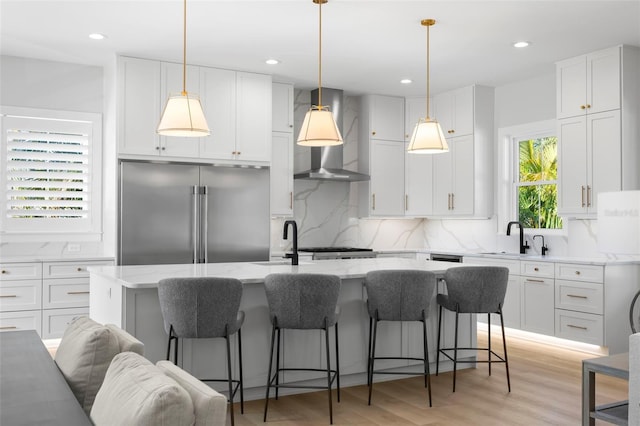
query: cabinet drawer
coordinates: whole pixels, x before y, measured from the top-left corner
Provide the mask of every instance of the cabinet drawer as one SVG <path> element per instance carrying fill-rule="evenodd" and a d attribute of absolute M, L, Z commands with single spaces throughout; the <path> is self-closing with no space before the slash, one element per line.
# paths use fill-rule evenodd
<path fill-rule="evenodd" d="M 554 263 L 548 262 L 543 262 L 521 261 L 520 264 L 520 274 L 526 276 L 537 277 L 554 278 Z"/>
<path fill-rule="evenodd" d="M 520 275 L 520 260 L 504 259 L 499 259 L 479 257 L 465 256 L 463 259 L 463 263 L 476 264 L 480 265 L 495 266 L 500 266 L 508 268 L 510 276 L 516 275 Z"/>
<path fill-rule="evenodd" d="M 45 262 L 43 265 L 43 278 L 64 278 L 87 277 L 89 276 L 87 268 L 91 266 L 108 266 L 114 263 L 111 261 L 72 261 L 68 262 Z"/>
<path fill-rule="evenodd" d="M 596 314 L 603 314 L 603 285 L 595 283 L 578 283 L 573 281 L 561 280 L 555 279 L 555 289 L 556 293 L 555 298 L 556 308 Z"/>
<path fill-rule="evenodd" d="M 41 299 L 42 293 L 40 280 L 23 280 L 19 281 L 6 281 L 0 282 L 0 312 L 24 310 L 28 310 L 41 309 Z"/>
<path fill-rule="evenodd" d="M 0 332 L 7 331 L 36 330 L 41 337 L 41 328 L 42 312 L 38 310 L 36 311 L 4 312 L 0 313 Z"/>
<path fill-rule="evenodd" d="M 42 333 L 41 335 L 43 339 L 61 338 L 70 322 L 74 319 L 81 316 L 89 316 L 89 307 L 85 308 L 79 308 L 57 309 L 44 310 L 42 316 Z"/>
<path fill-rule="evenodd" d="M 68 278 L 66 279 L 47 279 L 43 280 L 43 308 L 65 308 L 84 307 L 89 306 L 89 280 L 86 278 Z"/>
<path fill-rule="evenodd" d="M 576 281 L 584 281 L 602 283 L 604 280 L 604 271 L 603 266 L 574 264 L 561 263 L 557 263 L 555 272 L 557 278 Z"/>
<path fill-rule="evenodd" d="M 555 314 L 555 336 L 557 337 L 598 345 L 604 345 L 604 337 L 603 316 L 601 315 L 569 311 L 560 309 L 556 309 Z"/>
<path fill-rule="evenodd" d="M 0 264 L 0 281 L 10 280 L 38 279 L 42 277 L 42 270 L 41 263 L 37 263 L 8 263 Z"/>

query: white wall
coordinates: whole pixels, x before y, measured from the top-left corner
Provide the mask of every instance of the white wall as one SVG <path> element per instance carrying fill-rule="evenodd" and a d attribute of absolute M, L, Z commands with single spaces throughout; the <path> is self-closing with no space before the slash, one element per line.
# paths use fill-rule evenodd
<path fill-rule="evenodd" d="M 1 105 L 84 112 L 103 113 L 104 103 L 104 75 L 101 67 L 65 63 L 10 56 L 1 56 L 0 61 L 0 101 Z M 80 251 L 69 251 L 69 243 L 65 241 L 50 242 L 46 241 L 23 243 L 9 243 L 0 241 L 0 256 L 51 256 L 62 257 L 72 255 L 112 255 L 114 252 L 105 251 L 103 242 L 73 242 L 73 246 Z M 103 132 L 108 133 L 107 125 L 115 127 L 114 123 L 104 119 L 103 124 Z M 104 150 L 103 159 L 110 155 L 115 156 L 115 151 Z M 113 143 L 112 139 L 103 138 L 103 147 Z"/>

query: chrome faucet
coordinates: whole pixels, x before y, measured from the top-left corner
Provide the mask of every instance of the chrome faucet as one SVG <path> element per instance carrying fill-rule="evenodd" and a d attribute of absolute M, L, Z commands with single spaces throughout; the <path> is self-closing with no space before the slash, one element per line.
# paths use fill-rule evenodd
<path fill-rule="evenodd" d="M 524 254 L 526 253 L 526 249 L 530 248 L 528 244 L 524 239 L 524 229 L 523 224 L 517 221 L 511 221 L 513 222 L 509 222 L 507 227 L 506 234 L 507 236 L 511 235 L 511 229 L 512 225 L 518 225 L 519 227 L 519 240 L 520 254 Z"/>
<path fill-rule="evenodd" d="M 543 256 L 547 255 L 546 254 L 549 250 L 547 246 L 545 244 L 543 235 L 538 234 L 533 236 L 533 240 L 535 241 L 536 237 L 540 237 L 542 240 L 541 251 L 541 255 Z"/>
<path fill-rule="evenodd" d="M 288 220 L 284 222 L 283 239 L 288 239 L 288 229 L 290 224 L 293 230 L 293 245 L 291 253 L 286 253 L 284 257 L 286 258 L 290 258 L 292 262 L 292 265 L 299 265 L 298 244 L 298 240 L 297 225 L 294 220 Z"/>

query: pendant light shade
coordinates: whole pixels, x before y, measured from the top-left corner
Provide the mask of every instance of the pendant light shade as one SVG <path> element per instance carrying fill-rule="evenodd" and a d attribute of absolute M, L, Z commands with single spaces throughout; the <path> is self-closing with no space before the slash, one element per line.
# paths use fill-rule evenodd
<path fill-rule="evenodd" d="M 407 150 L 409 153 L 430 154 L 447 152 L 449 149 L 443 132 L 439 123 L 434 119 L 430 118 L 429 113 L 430 83 L 429 31 L 430 27 L 434 25 L 436 21 L 432 19 L 425 19 L 420 24 L 427 27 L 427 78 L 426 109 L 427 113 L 426 118 L 419 120 L 415 127 Z"/>
<path fill-rule="evenodd" d="M 210 133 L 200 101 L 199 96 L 186 92 L 186 0 L 183 0 L 183 86 L 181 94 L 173 94 L 169 96 L 157 128 L 157 133 L 163 136 L 192 137 L 199 137 L 208 136 Z"/>
<path fill-rule="evenodd" d="M 322 20 L 322 4 L 329 0 L 313 0 L 319 7 L 319 40 L 318 61 L 319 65 L 318 72 L 318 106 L 314 106 L 307 112 L 297 140 L 297 145 L 314 147 L 323 146 L 330 146 L 343 144 L 343 140 L 332 113 L 328 107 L 322 105 Z"/>
<path fill-rule="evenodd" d="M 195 94 L 184 93 L 172 95 L 168 98 L 159 124 L 157 129 L 157 133 L 164 136 L 191 137 L 201 137 L 208 136 L 210 133 L 199 98 Z"/>
<path fill-rule="evenodd" d="M 328 146 L 339 145 L 343 143 L 341 135 L 334 118 L 332 112 L 328 109 L 313 106 L 306 114 L 298 137 L 297 144 L 303 146 Z"/>

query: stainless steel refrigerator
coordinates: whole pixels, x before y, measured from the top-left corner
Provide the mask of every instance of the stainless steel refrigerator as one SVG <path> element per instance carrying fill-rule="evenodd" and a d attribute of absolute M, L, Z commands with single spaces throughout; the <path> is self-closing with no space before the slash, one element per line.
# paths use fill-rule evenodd
<path fill-rule="evenodd" d="M 147 264 L 201 263 L 268 260 L 270 241 L 269 184 L 269 172 L 268 168 L 214 166 L 185 164 L 163 164 L 144 162 L 122 161 L 120 165 L 119 234 L 119 265 Z"/>

